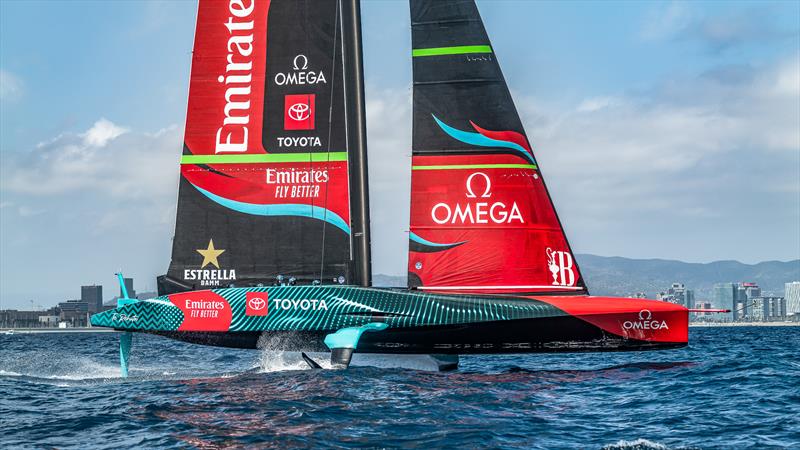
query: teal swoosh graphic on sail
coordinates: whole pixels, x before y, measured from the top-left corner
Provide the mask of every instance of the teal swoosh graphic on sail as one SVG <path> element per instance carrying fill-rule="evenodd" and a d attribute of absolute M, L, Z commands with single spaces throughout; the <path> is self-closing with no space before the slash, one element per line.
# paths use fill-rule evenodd
<path fill-rule="evenodd" d="M 470 132 L 459 130 L 448 125 L 432 114 L 432 116 L 441 129 L 450 136 L 459 141 L 472 145 L 484 147 L 497 147 L 513 149 L 522 154 L 523 157 L 534 164 L 536 163 L 532 156 L 525 148 L 514 142 L 494 139 L 490 138 L 479 133 Z"/>
<path fill-rule="evenodd" d="M 462 245 L 468 241 L 464 241 L 453 243 L 436 243 L 425 239 L 411 231 L 409 234 L 409 239 L 413 242 L 420 245 L 411 245 L 410 250 L 413 251 L 427 253 L 437 252 L 447 250 Z"/>
<path fill-rule="evenodd" d="M 325 208 L 310 205 L 298 204 L 257 204 L 237 201 L 225 198 L 210 192 L 193 184 L 191 185 L 204 195 L 216 203 L 227 208 L 246 214 L 262 216 L 296 216 L 305 217 L 322 220 L 335 226 L 350 235 L 350 227 L 339 215 Z"/>

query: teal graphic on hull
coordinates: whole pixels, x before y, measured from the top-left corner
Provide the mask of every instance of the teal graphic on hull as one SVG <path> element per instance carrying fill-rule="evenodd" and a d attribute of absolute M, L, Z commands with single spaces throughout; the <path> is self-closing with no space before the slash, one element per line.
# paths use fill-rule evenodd
<path fill-rule="evenodd" d="M 379 319 L 391 328 L 406 328 L 562 316 L 564 312 L 546 303 L 524 298 L 445 295 L 412 291 L 332 286 L 297 286 L 293 287 L 245 288 L 231 288 L 190 292 L 141 301 L 97 314 L 91 317 L 92 325 L 128 330 L 151 331 L 228 331 L 237 332 L 260 331 L 322 331 L 361 326 Z M 266 314 L 248 314 L 247 300 L 255 294 L 266 294 Z M 208 324 L 205 329 L 191 325 L 196 322 Z M 207 301 L 210 296 L 221 300 Z M 229 316 L 223 313 L 227 310 L 231 311 Z"/>

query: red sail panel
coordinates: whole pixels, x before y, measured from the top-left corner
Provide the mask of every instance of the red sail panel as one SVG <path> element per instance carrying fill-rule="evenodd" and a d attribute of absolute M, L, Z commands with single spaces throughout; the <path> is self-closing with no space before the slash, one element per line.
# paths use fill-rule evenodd
<path fill-rule="evenodd" d="M 413 156 L 411 227 L 411 250 L 409 258 L 409 272 L 418 278 L 418 285 L 426 289 L 459 290 L 478 292 L 539 292 L 584 290 L 580 274 L 536 166 L 514 155 L 454 155 L 450 156 Z"/>
<path fill-rule="evenodd" d="M 222 203 L 247 205 L 251 208 L 266 207 L 290 204 L 324 208 L 329 214 L 332 221 L 334 216 L 341 218 L 341 224 L 349 224 L 350 211 L 347 193 L 348 189 L 347 161 L 325 161 L 308 163 L 271 163 L 262 168 L 254 164 L 228 164 L 220 169 L 225 172 L 236 172 L 236 177 L 225 176 L 216 171 L 205 170 L 194 165 L 183 165 L 180 174 L 197 189 L 202 189 Z M 322 215 L 327 214 L 321 210 Z"/>
<path fill-rule="evenodd" d="M 193 155 L 231 154 L 265 154 L 262 144 L 262 128 L 267 52 L 267 16 L 270 6 L 270 0 L 243 0 L 239 1 L 203 1 L 199 2 L 190 82 L 188 107 L 184 141 Z"/>
<path fill-rule="evenodd" d="M 187 156 L 181 168 L 181 175 L 195 187 L 232 203 L 245 202 L 251 207 L 286 204 L 315 206 L 329 210 L 349 225 L 347 165 L 343 147 L 334 149 L 334 157 L 325 154 L 330 145 L 322 145 L 328 136 L 323 117 L 317 117 L 317 91 L 326 99 L 332 97 L 331 92 L 342 95 L 338 86 L 331 86 L 340 68 L 333 64 L 337 55 L 327 53 L 312 55 L 305 40 L 297 42 L 299 36 L 287 36 L 287 21 L 304 23 L 308 26 L 337 26 L 335 2 L 327 1 L 323 6 L 331 12 L 322 21 L 294 11 L 287 0 L 230 0 L 226 1 L 203 1 L 199 3 L 185 136 Z M 268 49 L 269 35 L 278 37 L 284 48 Z M 335 44 L 328 30 L 319 40 L 326 44 L 326 51 Z M 277 67 L 267 71 L 268 54 Z M 264 111 L 272 113 L 265 120 Z M 192 158 L 207 154 L 209 158 Z M 328 99 L 323 106 L 331 106 Z"/>

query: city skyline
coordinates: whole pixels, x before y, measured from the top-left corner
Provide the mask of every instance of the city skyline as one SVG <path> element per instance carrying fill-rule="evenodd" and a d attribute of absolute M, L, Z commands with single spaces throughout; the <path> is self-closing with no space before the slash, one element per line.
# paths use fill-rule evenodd
<path fill-rule="evenodd" d="M 680 304 L 691 309 L 696 305 L 709 304 L 716 308 L 724 307 L 734 309 L 734 304 L 744 298 L 759 298 L 776 297 L 779 292 L 783 294 L 780 298 L 785 298 L 787 303 L 786 308 L 791 313 L 800 313 L 800 281 L 792 281 L 784 282 L 784 291 L 762 290 L 757 282 L 742 280 L 722 283 L 714 283 L 714 295 L 696 297 L 694 287 L 680 282 L 674 282 L 664 290 L 650 293 L 644 292 L 629 292 L 626 296 L 636 298 L 648 298 Z M 103 284 L 80 285 L 81 299 L 72 299 L 68 297 L 58 301 L 58 303 L 79 301 L 87 303 L 87 312 L 93 313 L 101 310 L 104 306 L 109 305 L 113 306 L 116 299 L 124 296 L 118 281 L 115 287 L 119 292 L 107 298 L 103 296 Z M 133 278 L 124 277 L 124 282 L 129 297 L 143 299 L 153 298 L 157 295 L 155 291 L 149 290 L 136 291 Z M 56 306 L 49 306 L 30 300 L 31 311 L 45 311 Z M 719 296 L 719 289 L 724 286 L 730 289 L 730 295 L 723 298 Z M 4 307 L 0 302 L 0 310 L 16 309 L 25 311 L 24 307 L 16 308 Z M 388 277 L 396 282 L 400 277 Z M 386 278 L 384 274 L 376 274 L 380 278 Z M 732 317 L 736 315 L 731 311 Z"/>
<path fill-rule="evenodd" d="M 703 261 L 735 259 L 746 262 L 800 259 L 800 204 L 800 128 L 800 49 L 797 26 L 800 4 L 788 3 L 663 2 L 614 6 L 585 3 L 478 1 L 487 27 L 575 253 Z M 176 190 L 196 7 L 193 2 L 91 3 L 91 7 L 73 3 L 1 2 L 0 22 L 0 159 L 0 304 L 23 307 L 31 300 L 53 303 L 73 296 L 73 285 L 101 283 L 108 293 L 115 289 L 113 272 L 120 270 L 154 290 L 155 277 L 167 269 L 174 225 Z M 375 274 L 402 275 L 406 270 L 408 209 L 408 172 L 397 168 L 410 166 L 410 45 L 406 2 L 363 2 L 373 237 Z M 35 19 L 46 31 L 23 40 L 21 28 Z M 97 24 L 91 27 L 69 27 L 72 22 Z"/>
<path fill-rule="evenodd" d="M 696 324 L 783 322 L 797 322 L 800 317 L 800 281 L 788 282 L 784 284 L 784 293 L 780 296 L 770 292 L 763 291 L 757 283 L 749 281 L 714 284 L 714 299 L 695 298 L 694 289 L 680 282 L 673 282 L 668 288 L 652 296 L 657 300 L 677 304 L 697 311 L 690 313 L 690 322 Z M 67 328 L 88 326 L 88 319 L 93 314 L 114 308 L 116 304 L 115 299 L 125 297 L 120 285 L 118 294 L 107 302 L 102 301 L 102 286 L 97 285 L 81 286 L 81 298 L 59 302 L 57 306 L 30 310 L 4 309 L 0 308 L 0 328 Z M 128 297 L 142 300 L 156 297 L 156 292 L 135 293 L 133 278 L 123 278 Z M 631 293 L 628 297 L 639 298 L 647 298 L 645 293 Z M 729 312 L 700 312 L 700 310 L 727 309 Z"/>

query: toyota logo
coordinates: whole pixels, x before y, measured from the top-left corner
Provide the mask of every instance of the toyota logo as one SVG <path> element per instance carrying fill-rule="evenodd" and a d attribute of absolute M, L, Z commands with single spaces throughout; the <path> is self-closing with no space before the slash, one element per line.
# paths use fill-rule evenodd
<path fill-rule="evenodd" d="M 265 308 L 266 306 L 266 301 L 263 299 L 259 297 L 255 297 L 248 300 L 248 305 L 251 309 L 256 310 L 261 310 Z"/>
<path fill-rule="evenodd" d="M 638 316 L 640 321 L 641 320 L 651 320 L 652 316 L 652 315 L 651 311 L 645 309 L 640 311 Z"/>
<path fill-rule="evenodd" d="M 296 121 L 304 121 L 310 118 L 310 109 L 309 105 L 305 103 L 300 102 L 294 104 L 288 108 L 288 114 L 290 118 Z"/>

